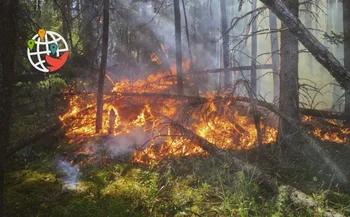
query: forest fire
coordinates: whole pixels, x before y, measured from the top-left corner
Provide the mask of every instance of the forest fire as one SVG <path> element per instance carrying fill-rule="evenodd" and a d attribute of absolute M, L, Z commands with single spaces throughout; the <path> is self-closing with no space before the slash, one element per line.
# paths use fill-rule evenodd
<path fill-rule="evenodd" d="M 81 95 L 76 95 L 70 98 L 69 110 L 60 118 L 67 128 L 66 135 L 72 143 L 78 143 L 92 137 L 111 134 L 117 136 L 128 134 L 134 127 L 142 127 L 144 133 L 151 135 L 150 141 L 145 141 L 145 144 L 136 144 L 138 148 L 134 155 L 134 162 L 143 163 L 157 163 L 165 157 L 170 156 L 206 155 L 207 153 L 199 146 L 191 141 L 191 139 L 183 135 L 174 127 L 168 126 L 164 118 L 177 119 L 184 118 L 184 114 L 188 115 L 187 120 L 186 127 L 207 140 L 215 144 L 220 148 L 225 149 L 248 149 L 252 148 L 256 145 L 257 135 L 255 127 L 252 121 L 247 117 L 234 110 L 231 106 L 223 106 L 219 103 L 215 102 L 212 96 L 206 96 L 207 102 L 201 105 L 191 105 L 191 102 L 175 99 L 149 100 L 149 98 L 138 97 L 123 95 L 123 93 L 135 94 L 142 93 L 144 89 L 150 94 L 170 92 L 172 90 L 168 88 L 174 85 L 173 77 L 163 73 L 151 74 L 147 78 L 136 81 L 132 84 L 126 79 L 116 83 L 111 93 L 104 95 L 104 106 L 102 131 L 98 134 L 95 133 L 95 95 L 91 94 Z M 275 141 L 277 131 L 273 127 L 261 125 L 263 132 L 263 143 L 269 143 Z M 111 110 L 115 117 L 112 131 L 110 126 Z M 232 113 L 230 120 L 226 117 L 228 112 Z"/>
<path fill-rule="evenodd" d="M 103 121 L 102 131 L 96 135 L 95 130 L 96 107 L 94 94 L 77 95 L 70 97 L 69 109 L 60 119 L 67 128 L 66 135 L 72 143 L 79 143 L 93 137 L 104 135 L 110 135 L 116 137 L 129 134 L 135 128 L 141 128 L 148 139 L 140 144 L 125 144 L 129 145 L 135 145 L 136 149 L 134 153 L 133 163 L 156 164 L 166 157 L 172 156 L 207 155 L 207 152 L 188 136 L 175 127 L 169 124 L 165 119 L 178 120 L 186 120 L 183 126 L 221 149 L 228 149 L 245 150 L 257 147 L 258 134 L 253 119 L 247 112 L 235 107 L 234 103 L 219 102 L 210 94 L 204 96 L 205 102 L 194 102 L 190 100 L 183 100 L 187 98 L 171 98 L 176 95 L 163 93 L 173 93 L 171 88 L 174 84 L 173 76 L 165 73 L 157 73 L 131 83 L 127 78 L 116 83 L 112 82 L 114 86 L 110 94 L 104 94 Z M 261 121 L 260 125 L 263 145 L 275 142 L 277 134 L 277 129 Z M 322 140 L 341 143 L 346 142 L 346 138 L 331 132 L 323 133 L 317 128 L 310 133 Z M 304 118 L 303 122 L 312 122 L 310 118 Z M 348 134 L 349 130 L 344 129 L 341 133 Z"/>

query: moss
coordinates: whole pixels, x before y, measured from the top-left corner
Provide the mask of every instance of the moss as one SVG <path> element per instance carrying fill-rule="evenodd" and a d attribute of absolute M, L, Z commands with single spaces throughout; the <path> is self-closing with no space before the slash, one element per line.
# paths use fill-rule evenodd
<path fill-rule="evenodd" d="M 307 210 L 296 207 L 282 194 L 277 198 L 265 193 L 258 185 L 253 173 L 232 171 L 229 165 L 222 165 L 211 158 L 187 158 L 180 160 L 171 160 L 155 167 L 149 167 L 144 165 L 122 164 L 112 164 L 104 167 L 92 165 L 87 165 L 80 168 L 81 176 L 76 191 L 62 190 L 62 180 L 55 168 L 55 162 L 52 154 L 38 154 L 38 159 L 28 162 L 27 170 L 19 170 L 6 173 L 6 216 L 37 216 L 41 217 L 48 216 L 92 216 L 96 217 L 103 216 L 191 216 L 199 215 L 206 216 L 310 216 L 317 214 L 314 210 Z M 338 205 L 331 206 L 342 210 L 346 210 L 348 196 L 335 193 L 331 195 L 326 194 L 330 204 L 338 200 Z"/>
<path fill-rule="evenodd" d="M 42 173 L 35 171 L 27 170 L 23 170 L 9 173 L 5 174 L 5 183 L 6 187 L 5 196 L 5 207 L 12 207 L 8 209 L 4 209 L 7 211 L 7 216 L 26 216 L 30 213 L 35 213 L 44 208 L 46 203 L 49 203 L 50 200 L 58 195 L 61 190 L 61 186 L 53 173 Z"/>

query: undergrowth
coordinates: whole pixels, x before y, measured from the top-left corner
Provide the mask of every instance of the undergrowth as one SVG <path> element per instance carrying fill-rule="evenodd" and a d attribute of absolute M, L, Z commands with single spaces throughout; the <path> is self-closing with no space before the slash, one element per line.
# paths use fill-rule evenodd
<path fill-rule="evenodd" d="M 178 159 L 173 158 L 167 159 L 157 166 L 151 166 L 112 162 L 107 165 L 86 164 L 80 167 L 79 181 L 76 190 L 68 190 L 64 188 L 62 175 L 56 168 L 57 160 L 52 153 L 39 153 L 24 163 L 24 159 L 15 161 L 12 165 L 17 170 L 9 170 L 6 174 L 6 190 L 5 207 L 6 215 L 11 217 L 34 216 L 40 217 L 53 216 L 69 216 L 73 217 L 80 216 L 92 217 L 121 216 L 133 216 L 137 217 L 148 216 L 297 216 L 322 216 L 322 210 L 311 210 L 296 206 L 282 194 L 276 196 L 259 185 L 255 171 L 234 171 L 228 164 L 220 162 L 213 158 L 189 157 Z M 312 196 L 325 208 L 330 206 L 342 213 L 350 216 L 349 196 L 338 193 L 319 191 Z M 63 146 L 58 149 L 66 151 Z"/>

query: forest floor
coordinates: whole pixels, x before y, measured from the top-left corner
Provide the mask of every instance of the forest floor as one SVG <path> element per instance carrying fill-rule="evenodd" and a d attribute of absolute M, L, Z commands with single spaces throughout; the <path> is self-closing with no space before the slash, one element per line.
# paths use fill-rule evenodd
<path fill-rule="evenodd" d="M 14 217 L 19 216 L 89 216 L 93 217 L 120 216 L 256 216 L 323 216 L 324 210 L 330 207 L 346 216 L 350 216 L 350 195 L 340 192 L 335 188 L 329 189 L 322 175 L 322 168 L 317 165 L 306 167 L 300 163 L 286 164 L 282 167 L 276 161 L 274 154 L 277 146 L 273 145 L 265 146 L 265 152 L 269 158 L 258 156 L 256 150 L 240 152 L 236 153 L 278 178 L 280 185 L 285 184 L 291 185 L 303 191 L 312 197 L 318 204 L 318 208 L 311 208 L 299 207 L 283 196 L 274 194 L 258 183 L 254 171 L 250 173 L 234 170 L 229 160 L 223 161 L 210 157 L 191 156 L 189 157 L 164 159 L 160 164 L 151 166 L 135 164 L 117 159 L 95 159 L 92 163 L 88 156 L 84 156 L 67 161 L 66 154 L 76 150 L 77 146 L 68 144 L 62 140 L 60 134 L 45 139 L 31 149 L 24 150 L 10 158 L 7 162 L 7 171 L 5 177 L 6 192 L 5 205 L 6 216 Z M 341 154 L 348 153 L 345 146 L 344 150 L 340 150 Z"/>

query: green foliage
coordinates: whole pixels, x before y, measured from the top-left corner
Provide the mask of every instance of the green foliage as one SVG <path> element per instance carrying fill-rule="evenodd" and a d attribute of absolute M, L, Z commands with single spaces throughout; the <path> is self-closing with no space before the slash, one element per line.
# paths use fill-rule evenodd
<path fill-rule="evenodd" d="M 42 93 L 48 96 L 49 96 L 55 93 L 57 93 L 67 88 L 66 82 L 61 78 L 54 75 L 50 75 L 46 78 L 48 79 L 43 80 L 38 83 L 38 87 L 39 91 L 44 92 Z"/>
<path fill-rule="evenodd" d="M 324 33 L 323 37 L 324 37 L 325 40 L 332 44 L 339 45 L 344 43 L 344 34 L 342 33 L 338 34 L 333 32 L 332 30 L 330 36 L 328 33 Z"/>

